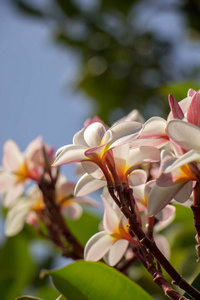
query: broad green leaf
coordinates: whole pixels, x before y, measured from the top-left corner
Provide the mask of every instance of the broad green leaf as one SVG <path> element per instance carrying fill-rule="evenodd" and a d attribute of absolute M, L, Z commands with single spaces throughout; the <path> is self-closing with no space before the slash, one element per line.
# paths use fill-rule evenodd
<path fill-rule="evenodd" d="M 200 291 L 200 272 L 195 279 L 193 281 L 191 285 L 199 291 Z M 185 292 L 184 297 L 191 299 L 193 299 L 191 296 L 186 293 Z"/>
<path fill-rule="evenodd" d="M 91 236 L 95 234 L 95 233 L 99 231 L 98 228 L 99 224 L 101 219 L 99 217 L 95 216 L 90 213 L 86 212 L 83 212 L 83 214 L 80 219 L 74 221 L 70 220 L 66 220 L 68 226 L 70 230 L 75 236 L 83 246 L 84 246 Z"/>
<path fill-rule="evenodd" d="M 132 281 L 127 277 L 122 274 L 115 269 L 110 267 L 103 263 L 99 262 L 88 262 L 80 260 L 61 269 L 52 271 L 44 271 L 42 275 L 50 275 L 56 288 L 69 300 L 79 299 L 80 300 L 101 300 L 105 299 L 114 300 L 123 299 L 130 300 L 134 299 L 135 300 L 152 300 L 152 297 L 148 294 L 142 288 Z"/>

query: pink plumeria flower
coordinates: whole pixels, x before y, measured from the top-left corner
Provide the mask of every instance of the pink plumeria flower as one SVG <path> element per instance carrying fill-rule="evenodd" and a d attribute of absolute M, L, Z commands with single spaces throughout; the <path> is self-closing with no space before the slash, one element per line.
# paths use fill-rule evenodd
<path fill-rule="evenodd" d="M 146 146 L 137 148 L 130 148 L 130 144 L 123 144 L 112 149 L 107 152 L 107 158 L 111 160 L 115 167 L 120 182 L 126 182 L 129 186 L 129 181 L 130 179 L 133 185 L 138 185 L 146 182 L 147 176 L 145 170 L 138 169 L 139 165 L 151 162 L 155 162 L 160 160 L 160 152 L 157 148 L 151 147 Z M 89 173 L 84 174 L 77 183 L 75 190 L 75 194 L 78 196 L 82 196 L 86 194 L 90 193 L 100 188 L 101 188 L 107 184 L 106 180 L 102 172 L 101 179 L 95 178 L 95 173 L 93 173 L 91 167 L 94 168 L 91 164 L 86 167 L 84 163 L 85 170 Z"/>
<path fill-rule="evenodd" d="M 29 144 L 24 153 L 20 151 L 17 145 L 14 141 L 10 140 L 7 141 L 4 146 L 3 165 L 0 171 L 0 192 L 5 194 L 3 199 L 3 203 L 6 207 L 10 206 L 17 197 L 22 194 L 26 185 L 30 179 L 35 180 L 39 180 L 42 174 L 44 165 L 44 160 L 41 159 L 42 155 L 42 141 L 41 137 L 38 137 Z M 52 148 L 48 148 L 47 152 L 51 157 L 53 152 Z"/>
<path fill-rule="evenodd" d="M 142 128 L 142 124 L 138 122 L 125 122 L 115 125 L 108 130 L 101 122 L 94 122 L 85 127 L 74 136 L 73 140 L 73 144 L 65 146 L 59 149 L 56 154 L 56 159 L 53 166 L 58 166 L 64 164 L 80 162 L 85 161 L 93 162 L 98 165 L 98 166 L 102 164 L 102 159 L 105 153 L 110 149 L 124 143 L 136 138 L 139 134 Z"/>
<path fill-rule="evenodd" d="M 112 207 L 104 197 L 102 196 L 103 201 L 105 209 L 103 219 L 103 224 L 104 230 L 97 233 L 89 239 L 85 247 L 84 256 L 85 260 L 92 261 L 97 261 L 103 258 L 109 265 L 113 266 L 117 264 L 121 259 L 125 253 L 128 247 L 129 243 L 135 245 L 137 242 L 133 239 L 129 233 L 128 228 L 128 221 L 116 205 Z"/>

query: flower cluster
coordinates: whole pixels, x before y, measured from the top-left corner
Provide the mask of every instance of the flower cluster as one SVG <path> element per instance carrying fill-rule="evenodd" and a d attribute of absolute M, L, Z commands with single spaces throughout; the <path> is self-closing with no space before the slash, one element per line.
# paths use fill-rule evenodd
<path fill-rule="evenodd" d="M 191 207 L 195 221 L 198 259 L 200 260 L 200 92 L 190 89 L 185 99 L 177 102 L 173 96 L 169 94 L 169 103 L 171 110 L 166 120 L 159 117 L 153 117 L 145 122 L 139 112 L 135 110 L 109 127 L 97 117 L 86 120 L 83 128 L 74 135 L 72 144 L 61 147 L 54 156 L 54 148 L 44 144 L 40 137 L 31 142 L 23 154 L 15 143 L 10 140 L 5 143 L 3 161 L 0 173 L 0 188 L 3 204 L 8 210 L 5 226 L 5 233 L 9 236 L 17 234 L 23 227 L 25 223 L 31 224 L 41 233 L 50 239 L 62 251 L 63 255 L 77 259 L 83 258 L 92 261 L 97 261 L 102 259 L 111 266 L 117 265 L 117 269 L 122 259 L 126 262 L 138 259 L 151 274 L 156 282 L 171 299 L 183 299 L 178 292 L 174 291 L 164 278 L 161 270 L 162 266 L 174 281 L 195 299 L 199 299 L 200 295 L 198 291 L 194 289 L 176 272 L 167 259 L 170 255 L 170 248 L 164 236 L 160 235 L 159 231 L 168 225 L 174 218 L 176 202 Z M 93 206 L 98 206 L 96 202 L 87 195 L 103 187 L 102 197 L 104 208 L 103 221 L 99 232 L 90 238 L 83 249 L 83 245 L 78 241 L 68 228 L 65 218 L 70 219 L 78 219 L 82 213 L 82 204 Z M 77 183 L 69 182 L 59 171 L 59 166 L 71 163 L 76 163 L 80 177 Z M 41 230 L 40 222 L 45 225 L 46 231 Z"/>
<path fill-rule="evenodd" d="M 137 214 L 136 218 L 142 228 L 148 227 L 147 236 L 153 229 L 154 225 L 158 220 L 171 219 L 175 209 L 171 204 L 172 199 L 181 203 L 194 201 L 195 205 L 200 205 L 198 200 L 200 173 L 200 148 L 198 144 L 200 131 L 200 91 L 196 91 L 190 89 L 186 98 L 178 103 L 173 96 L 169 94 L 169 102 L 171 110 L 167 120 L 154 116 L 145 123 L 141 123 L 141 116 L 134 111 L 126 117 L 120 120 L 109 128 L 99 119 L 90 120 L 73 138 L 73 144 L 62 147 L 57 152 L 53 166 L 57 166 L 70 163 L 81 163 L 84 173 L 77 183 L 75 189 L 75 194 L 80 197 L 106 186 L 112 198 L 112 204 L 103 196 L 105 211 L 103 224 L 105 230 L 95 235 L 87 244 L 85 250 L 85 258 L 91 260 L 98 260 L 106 254 L 105 261 L 111 262 L 106 253 L 111 251 L 114 258 L 116 250 L 116 257 L 111 264 L 118 262 L 124 253 L 125 246 L 127 242 L 133 245 L 137 242 L 134 235 L 130 235 L 128 228 L 130 224 L 123 221 L 124 215 L 120 211 L 116 213 L 116 204 L 120 208 L 126 206 L 131 212 Z M 119 239 L 127 241 L 122 243 L 123 246 L 114 246 Z"/>

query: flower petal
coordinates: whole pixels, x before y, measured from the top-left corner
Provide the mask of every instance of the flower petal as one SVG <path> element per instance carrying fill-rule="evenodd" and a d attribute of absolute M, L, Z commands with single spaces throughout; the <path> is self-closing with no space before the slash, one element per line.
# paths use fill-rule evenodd
<path fill-rule="evenodd" d="M 148 215 L 151 216 L 155 215 L 165 207 L 166 205 L 170 203 L 170 202 L 174 197 L 180 190 L 183 186 L 183 184 L 182 184 L 178 183 L 180 184 L 175 184 L 171 186 L 162 187 L 155 184 L 150 193 L 149 196 L 147 203 Z"/>
<path fill-rule="evenodd" d="M 184 114 L 180 106 L 174 97 L 170 94 L 169 93 L 168 101 L 169 99 L 169 104 L 171 109 L 172 115 L 174 119 L 182 119 L 184 118 Z"/>
<path fill-rule="evenodd" d="M 22 153 L 20 151 L 17 145 L 14 141 L 10 140 L 9 140 L 5 142 L 4 147 L 4 153 L 2 162 L 4 167 L 10 171 L 13 172 L 17 171 L 23 163 L 24 161 L 24 157 Z"/>
<path fill-rule="evenodd" d="M 186 153 L 179 157 L 170 165 L 166 168 L 165 167 L 164 173 L 168 173 L 173 171 L 185 165 L 195 161 L 200 162 L 200 152 L 193 150 L 187 152 Z"/>
<path fill-rule="evenodd" d="M 137 138 L 140 133 L 141 129 L 143 128 L 143 124 L 138 122 L 131 121 L 127 121 L 125 122 L 119 123 L 110 128 L 110 130 L 112 133 L 112 139 L 110 142 L 110 147 L 115 147 L 118 145 L 120 145 L 131 141 Z"/>
<path fill-rule="evenodd" d="M 104 231 L 101 231 L 92 236 L 86 244 L 84 251 L 84 259 L 88 261 L 97 261 L 99 260 L 108 252 L 112 245 L 112 244 L 117 240 L 113 238 Z"/>
<path fill-rule="evenodd" d="M 2 200 L 5 207 L 9 207 L 14 203 L 17 198 L 23 194 L 25 187 L 25 183 L 23 182 L 21 182 L 17 184 L 12 186 L 6 193 L 3 198 Z"/>
<path fill-rule="evenodd" d="M 186 183 L 182 188 L 176 195 L 174 198 L 177 202 L 182 203 L 186 202 L 189 199 L 193 189 L 193 183 L 194 182 L 190 181 Z"/>
<path fill-rule="evenodd" d="M 160 160 L 160 152 L 157 148 L 153 147 L 145 146 L 141 146 L 143 147 L 135 148 L 131 148 L 129 152 L 129 155 L 127 161 L 127 166 L 131 168 L 130 169 L 131 171 L 132 167 L 139 165 L 143 163 L 150 162 L 155 162 Z"/>
<path fill-rule="evenodd" d="M 66 205 L 63 205 L 62 208 L 62 214 L 69 219 L 74 220 L 76 220 L 81 217 L 83 210 L 81 206 L 77 203 L 74 201 L 69 201 L 69 203 L 66 202 Z"/>
<path fill-rule="evenodd" d="M 101 143 L 106 131 L 105 127 L 101 124 L 103 123 L 95 122 L 86 127 L 86 128 L 84 132 L 84 139 L 87 144 L 89 148 L 95 147 L 101 145 Z"/>
<path fill-rule="evenodd" d="M 191 103 L 187 112 L 187 118 L 188 122 L 189 122 L 199 127 L 200 127 L 200 93 L 198 92 L 193 95 Z"/>
<path fill-rule="evenodd" d="M 112 245 L 110 249 L 105 255 L 103 258 L 104 258 L 105 262 L 111 266 L 113 266 L 117 264 L 120 261 L 124 254 L 128 246 L 129 242 L 127 240 L 121 239 L 119 240 L 118 240 Z"/>
<path fill-rule="evenodd" d="M 30 211 L 30 208 L 31 202 L 27 200 L 29 199 L 19 199 L 19 200 L 9 211 L 6 218 L 5 225 L 5 232 L 6 236 L 11 236 L 15 235 L 21 231 L 23 227 L 27 216 Z"/>
<path fill-rule="evenodd" d="M 175 119 L 176 120 L 172 120 L 169 122 L 166 130 L 169 137 L 175 142 L 179 145 L 186 150 L 190 150 L 193 149 L 199 151 L 200 151 L 200 128 L 190 123 L 181 120 Z"/>
<path fill-rule="evenodd" d="M 67 145 L 69 146 L 62 147 L 62 151 L 60 153 L 60 149 L 57 151 L 58 155 L 55 160 L 52 166 L 58 166 L 64 164 L 79 162 L 83 160 L 87 160 L 88 159 L 84 154 L 84 153 L 87 149 L 87 147 L 86 146 L 72 145 Z"/>
<path fill-rule="evenodd" d="M 96 179 L 88 174 L 86 174 L 82 176 L 77 183 L 74 192 L 74 194 L 78 197 L 84 196 L 97 190 L 103 187 L 107 184 L 105 180 L 102 180 Z"/>
<path fill-rule="evenodd" d="M 130 186 L 135 186 L 140 185 L 145 183 L 147 179 L 147 174 L 144 170 L 138 169 L 139 170 L 135 170 L 129 175 L 128 179 Z"/>
<path fill-rule="evenodd" d="M 120 220 L 115 212 L 109 203 L 103 195 L 102 198 L 104 205 L 105 209 L 104 212 L 103 221 L 103 225 L 105 230 L 108 234 L 112 234 L 116 232 L 119 226 Z"/>

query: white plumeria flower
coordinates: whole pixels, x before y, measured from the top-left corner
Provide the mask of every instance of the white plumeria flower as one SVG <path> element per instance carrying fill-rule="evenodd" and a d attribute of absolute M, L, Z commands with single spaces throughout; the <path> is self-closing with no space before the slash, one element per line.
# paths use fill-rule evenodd
<path fill-rule="evenodd" d="M 160 160 L 160 151 L 154 147 L 150 147 L 146 146 L 137 148 L 130 148 L 130 144 L 123 144 L 108 151 L 110 158 L 114 164 L 116 172 L 120 181 L 125 182 L 129 185 L 129 183 L 132 185 L 138 185 L 146 182 L 147 176 L 145 170 L 137 169 L 139 165 L 146 163 L 152 162 L 156 162 Z M 75 190 L 75 194 L 78 196 L 83 196 L 105 186 L 107 183 L 105 178 L 102 173 L 101 179 L 95 178 L 95 174 L 93 171 L 91 164 L 84 168 L 89 174 L 85 174 L 81 177 L 77 183 Z"/>
<path fill-rule="evenodd" d="M 64 164 L 79 162 L 84 161 L 90 161 L 94 162 L 98 165 L 102 163 L 102 158 L 106 152 L 110 149 L 119 145 L 130 141 L 136 138 L 139 134 L 142 128 L 142 124 L 138 122 L 130 122 L 126 121 L 115 125 L 108 130 L 102 123 L 98 122 L 91 123 L 89 126 L 85 127 L 80 131 L 76 133 L 73 139 L 73 144 L 65 146 L 59 149 L 56 154 L 56 159 L 53 166 L 58 166 Z"/>
<path fill-rule="evenodd" d="M 128 227 L 128 221 L 116 205 L 112 207 L 104 197 L 102 196 L 103 201 L 105 209 L 104 214 L 103 220 L 103 224 L 104 230 L 95 234 L 95 235 L 90 238 L 85 247 L 84 256 L 85 260 L 92 261 L 97 261 L 103 258 L 109 265 L 113 266 L 117 264 L 123 256 L 128 247 L 129 243 L 136 244 L 136 241 L 132 237 L 129 232 Z"/>
<path fill-rule="evenodd" d="M 193 181 L 197 181 L 198 179 L 194 172 L 190 168 L 187 163 L 180 164 L 176 163 L 180 160 L 185 162 L 184 158 L 189 152 L 177 159 L 171 152 L 165 150 L 161 152 L 161 175 L 157 178 L 156 183 L 152 189 L 149 195 L 148 202 L 148 212 L 149 216 L 155 215 L 165 207 L 173 199 L 181 203 L 183 203 L 188 200 L 192 192 L 193 186 Z"/>
<path fill-rule="evenodd" d="M 6 218 L 5 227 L 5 233 L 7 236 L 11 236 L 15 235 L 21 231 L 25 223 L 28 223 L 34 225 L 34 222 L 36 222 L 38 215 L 45 207 L 43 200 L 43 196 L 41 190 L 36 185 L 32 185 L 27 191 L 26 196 L 18 198 L 12 207 L 10 208 Z M 56 183 L 55 189 L 56 197 L 56 202 L 59 206 L 62 213 L 66 218 L 70 219 L 75 220 L 81 217 L 83 210 L 80 204 L 84 204 L 96 207 L 100 205 L 90 197 L 74 197 L 74 191 L 75 183 L 66 181 L 66 178 L 62 175 L 60 175 Z"/>
<path fill-rule="evenodd" d="M 3 165 L 0 171 L 0 192 L 5 194 L 3 198 L 3 205 L 7 207 L 13 204 L 14 200 L 18 197 L 23 193 L 25 187 L 30 179 L 35 180 L 39 180 L 42 174 L 44 165 L 44 159 L 42 159 L 42 141 L 41 137 L 38 137 L 29 144 L 24 153 L 21 152 L 15 142 L 11 140 L 6 141 L 4 145 Z M 48 154 L 52 156 L 52 148 L 48 148 Z"/>

